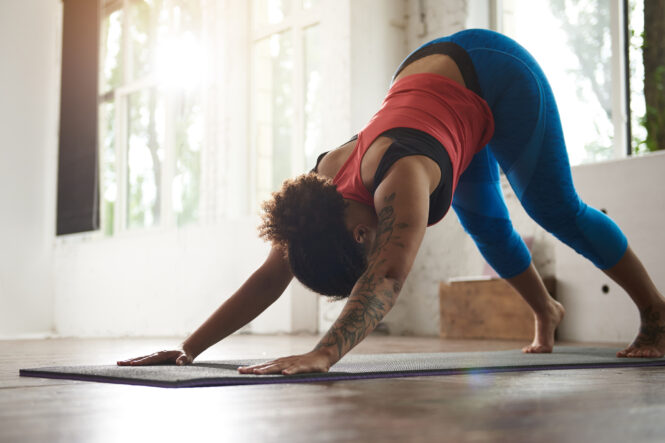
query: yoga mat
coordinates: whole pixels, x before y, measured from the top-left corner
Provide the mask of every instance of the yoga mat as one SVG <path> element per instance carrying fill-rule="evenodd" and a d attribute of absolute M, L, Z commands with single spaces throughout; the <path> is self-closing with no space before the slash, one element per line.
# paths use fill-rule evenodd
<path fill-rule="evenodd" d="M 614 357 L 618 349 L 603 348 L 557 347 L 552 354 L 523 354 L 520 350 L 481 352 L 425 353 L 365 355 L 347 355 L 326 373 L 284 375 L 244 375 L 237 372 L 238 367 L 269 360 L 202 361 L 186 366 L 162 365 L 154 366 L 120 367 L 115 365 L 101 366 L 68 366 L 21 369 L 20 376 L 77 380 L 162 387 L 194 387 L 284 383 L 319 382 L 345 380 L 447 375 L 457 374 L 568 369 L 585 369 L 620 367 L 665 366 L 665 359 L 620 358 Z"/>

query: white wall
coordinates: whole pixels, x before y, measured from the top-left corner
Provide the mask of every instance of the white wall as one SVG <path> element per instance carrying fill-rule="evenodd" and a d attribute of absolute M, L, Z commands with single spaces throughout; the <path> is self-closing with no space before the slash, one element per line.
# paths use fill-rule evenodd
<path fill-rule="evenodd" d="M 126 233 L 110 238 L 82 235 L 59 239 L 54 255 L 54 319 L 57 333 L 64 336 L 135 336 L 184 335 L 191 331 L 207 317 L 221 302 L 227 298 L 262 261 L 269 247 L 256 237 L 256 218 L 226 222 L 215 226 L 164 230 L 158 229 Z M 279 318 L 275 322 L 276 329 L 288 330 L 290 319 L 288 300 L 286 296 L 274 309 Z"/>
<path fill-rule="evenodd" d="M 591 206 L 604 209 L 625 233 L 632 248 L 641 260 L 661 292 L 665 291 L 665 275 L 662 271 L 665 258 L 665 235 L 662 230 L 665 217 L 665 153 L 655 153 L 640 157 L 580 166 L 573 168 L 573 176 L 579 195 Z M 560 243 L 556 241 L 556 274 L 558 281 L 558 297 L 567 308 L 567 314 L 559 329 L 559 334 L 562 339 L 617 342 L 632 340 L 638 331 L 639 323 L 638 311 L 625 292 L 589 262 Z M 608 294 L 602 291 L 603 284 L 610 287 Z"/>
<path fill-rule="evenodd" d="M 351 47 L 350 69 L 351 79 L 350 87 L 352 100 L 351 105 L 351 125 L 355 133 L 362 129 L 378 110 L 388 89 L 395 70 L 408 51 L 405 32 L 406 24 L 406 2 L 402 0 L 352 0 L 350 6 L 351 21 L 350 25 Z"/>
<path fill-rule="evenodd" d="M 0 2 L 0 120 L 0 202 L 2 206 L 0 218 L 0 337 L 10 337 L 49 334 L 52 330 L 52 240 L 55 227 L 55 150 L 57 143 L 57 125 L 59 78 L 58 60 L 60 52 L 59 27 L 61 12 L 61 2 L 53 0 L 14 0 Z"/>
<path fill-rule="evenodd" d="M 409 48 L 409 52 L 415 49 L 422 44 L 434 39 L 448 35 L 466 28 L 467 14 L 467 1 L 463 0 L 407 0 L 407 44 Z M 485 0 L 469 0 L 476 2 Z M 424 17 L 421 15 L 424 11 Z"/>

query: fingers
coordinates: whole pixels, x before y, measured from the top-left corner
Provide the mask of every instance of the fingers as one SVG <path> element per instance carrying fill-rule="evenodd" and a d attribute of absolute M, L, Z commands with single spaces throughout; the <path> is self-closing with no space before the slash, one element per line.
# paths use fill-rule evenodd
<path fill-rule="evenodd" d="M 171 362 L 175 362 L 178 357 L 185 354 L 180 351 L 161 351 L 149 355 L 121 361 L 116 362 L 118 366 L 132 366 L 153 365 Z"/>
<path fill-rule="evenodd" d="M 264 375 L 275 374 L 290 375 L 302 373 L 327 372 L 327 368 L 308 358 L 300 356 L 293 356 L 251 366 L 243 367 L 238 368 L 238 372 L 242 374 L 247 374 Z"/>
<path fill-rule="evenodd" d="M 151 358 L 152 354 L 151 356 L 144 356 L 125 360 L 119 361 L 118 360 L 117 365 L 122 366 L 131 366 L 136 365 L 141 363 L 138 362 L 142 362 L 147 360 Z"/>
<path fill-rule="evenodd" d="M 251 366 L 243 367 L 238 368 L 239 373 L 246 374 L 271 374 L 280 373 L 284 367 L 285 363 L 281 358 L 280 360 L 276 360 Z"/>

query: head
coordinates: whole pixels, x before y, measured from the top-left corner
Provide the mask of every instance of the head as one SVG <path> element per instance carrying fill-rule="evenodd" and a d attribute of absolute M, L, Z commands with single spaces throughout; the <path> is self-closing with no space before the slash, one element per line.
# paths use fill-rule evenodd
<path fill-rule="evenodd" d="M 356 282 L 367 266 L 367 257 L 369 248 L 373 239 L 372 219 L 343 198 L 331 180 L 315 173 L 309 173 L 283 183 L 282 188 L 263 204 L 263 222 L 259 228 L 260 236 L 283 250 L 287 258 L 294 276 L 302 283 L 317 293 L 337 298 L 347 297 Z"/>

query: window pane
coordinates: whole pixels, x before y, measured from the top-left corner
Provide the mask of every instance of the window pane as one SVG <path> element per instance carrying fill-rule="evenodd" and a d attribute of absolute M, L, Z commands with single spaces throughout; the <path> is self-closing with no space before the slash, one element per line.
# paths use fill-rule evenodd
<path fill-rule="evenodd" d="M 322 149 L 321 136 L 322 127 L 321 96 L 322 85 L 321 62 L 320 33 L 320 25 L 315 25 L 305 29 L 304 34 L 305 64 L 304 62 L 305 74 L 304 135 L 304 149 L 307 169 L 313 168 L 316 162 L 317 156 Z"/>
<path fill-rule="evenodd" d="M 114 231 L 115 210 L 117 198 L 116 158 L 115 145 L 115 103 L 113 101 L 100 104 L 99 119 L 99 131 L 101 166 L 101 198 L 103 207 L 102 214 L 104 217 L 102 223 L 102 227 L 106 235 L 112 235 Z"/>
<path fill-rule="evenodd" d="M 270 24 L 275 24 L 280 22 L 291 13 L 291 6 L 292 0 L 252 0 L 252 10 L 253 24 L 256 29 Z"/>
<path fill-rule="evenodd" d="M 198 220 L 199 214 L 199 203 L 201 162 L 201 153 L 204 141 L 204 127 L 205 123 L 200 94 L 183 92 L 175 99 L 175 149 L 176 153 L 175 172 L 172 187 L 172 203 L 177 222 L 179 226 Z"/>
<path fill-rule="evenodd" d="M 129 33 L 131 61 L 131 70 L 130 74 L 131 80 L 138 80 L 144 78 L 149 75 L 154 71 L 155 51 L 158 34 L 166 34 L 168 26 L 168 9 L 162 8 L 163 0 L 135 0 L 130 2 L 129 11 Z"/>
<path fill-rule="evenodd" d="M 104 19 L 102 23 L 101 47 L 100 56 L 101 63 L 100 76 L 100 92 L 103 93 L 113 90 L 121 84 L 122 80 L 122 10 L 118 10 L 113 12 Z"/>
<path fill-rule="evenodd" d="M 293 122 L 294 118 L 293 99 L 293 41 L 291 32 L 284 32 L 262 40 L 254 44 L 253 57 L 253 80 L 254 98 L 252 115 L 254 132 L 254 142 L 257 158 L 257 188 L 259 201 L 267 198 L 270 192 L 278 188 L 284 180 L 291 175 L 291 153 L 293 138 Z"/>
<path fill-rule="evenodd" d="M 643 44 L 644 20 L 644 0 L 630 0 L 628 14 L 630 38 L 629 44 L 630 90 L 631 128 L 632 142 L 632 148 L 634 153 L 639 154 L 649 152 L 646 145 L 647 131 L 644 122 L 646 114 L 646 107 L 644 91 L 644 67 L 642 46 Z"/>
<path fill-rule="evenodd" d="M 614 152 L 612 139 L 614 134 L 611 105 L 611 61 L 610 2 L 599 0 L 589 0 L 581 2 L 573 2 L 562 0 L 548 0 L 541 2 L 526 0 L 504 0 L 504 32 L 514 38 L 528 49 L 540 63 L 549 80 L 558 104 L 571 163 L 575 164 L 611 158 Z"/>
<path fill-rule="evenodd" d="M 180 1 L 171 8 L 169 13 L 171 22 L 168 32 L 160 31 L 155 50 L 155 79 L 162 86 L 168 89 L 188 88 L 193 89 L 200 85 L 205 69 L 205 54 L 202 33 L 203 26 L 202 21 L 203 17 L 200 0 L 190 0 L 188 1 Z"/>
<path fill-rule="evenodd" d="M 164 130 L 164 106 L 163 101 L 153 88 L 131 94 L 128 98 L 128 118 L 127 161 L 128 165 L 127 186 L 127 227 L 141 227 L 154 226 L 159 220 L 160 212 L 160 185 L 163 154 Z"/>

